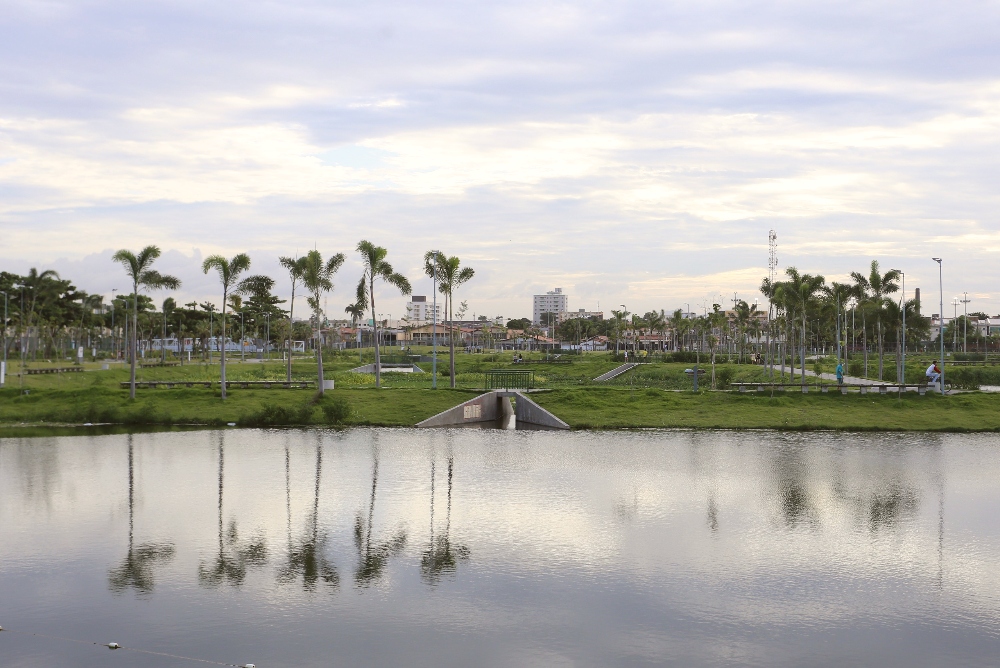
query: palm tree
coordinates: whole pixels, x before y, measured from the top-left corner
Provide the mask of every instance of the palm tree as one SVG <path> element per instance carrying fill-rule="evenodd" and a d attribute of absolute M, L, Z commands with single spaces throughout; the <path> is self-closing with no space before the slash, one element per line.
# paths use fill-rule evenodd
<path fill-rule="evenodd" d="M 452 496 L 453 464 L 453 457 L 448 457 L 447 479 L 448 483 L 445 527 L 443 535 L 435 536 L 434 505 L 435 464 L 432 459 L 431 467 L 430 538 L 427 550 L 423 552 L 421 559 L 421 568 L 422 578 L 427 584 L 434 586 L 439 582 L 443 573 L 455 573 L 459 561 L 468 559 L 471 553 L 468 547 L 461 545 L 452 545 L 450 537 L 450 523 Z"/>
<path fill-rule="evenodd" d="M 294 258 L 283 256 L 279 258 L 280 264 L 288 270 L 291 282 L 291 296 L 289 316 L 289 323 L 287 353 L 288 353 L 286 368 L 286 380 L 291 383 L 292 377 L 292 327 L 294 308 L 295 292 L 298 282 L 301 281 L 305 267 L 305 258 Z"/>
<path fill-rule="evenodd" d="M 889 295 L 898 291 L 900 274 L 899 270 L 891 270 L 881 275 L 878 261 L 873 259 L 869 276 L 865 276 L 858 272 L 852 272 L 851 276 L 854 281 L 860 294 L 875 310 L 878 333 L 877 337 L 879 368 L 879 381 L 883 376 L 883 339 L 882 316 Z"/>
<path fill-rule="evenodd" d="M 687 319 L 681 309 L 676 309 L 672 314 L 669 320 L 669 326 L 673 333 L 674 343 L 674 350 L 678 351 L 681 349 L 679 344 L 684 334 L 687 330 L 689 324 Z"/>
<path fill-rule="evenodd" d="M 815 307 L 816 297 L 825 283 L 825 277 L 818 275 L 800 274 L 795 267 L 788 267 L 785 274 L 790 278 L 779 286 L 783 296 L 792 304 L 801 320 L 800 353 L 801 384 L 805 386 L 806 319 L 808 311 Z"/>
<path fill-rule="evenodd" d="M 235 586 L 241 585 L 245 578 L 248 566 L 263 566 L 267 560 L 267 548 L 265 540 L 260 536 L 245 542 L 240 542 L 235 519 L 230 522 L 228 531 L 224 532 L 223 510 L 224 484 L 224 440 L 221 434 L 218 449 L 218 553 L 211 566 L 207 567 L 203 564 L 199 564 L 198 579 L 203 586 L 219 586 L 224 580 Z M 226 552 L 226 543 L 235 550 L 233 554 Z"/>
<path fill-rule="evenodd" d="M 384 248 L 376 246 L 367 240 L 361 240 L 355 249 L 361 254 L 364 267 L 363 273 L 357 287 L 357 295 L 356 304 L 363 309 L 370 307 L 372 316 L 375 352 L 375 368 L 376 388 L 380 388 L 380 356 L 378 330 L 378 324 L 376 318 L 375 291 L 375 279 L 380 279 L 394 286 L 405 295 L 411 294 L 412 290 L 410 283 L 402 274 L 395 272 L 391 265 L 385 260 L 388 251 Z"/>
<path fill-rule="evenodd" d="M 450 387 L 454 389 L 456 385 L 455 374 L 455 337 L 453 311 L 453 294 L 455 289 L 473 278 L 474 270 L 470 267 L 460 268 L 460 261 L 458 257 L 448 257 L 438 251 L 429 251 L 425 256 L 425 272 L 432 276 L 437 273 L 438 290 L 446 297 L 445 307 L 448 321 L 449 333 L 450 377 Z"/>
<path fill-rule="evenodd" d="M 832 302 L 835 307 L 836 321 L 836 336 L 837 342 L 836 349 L 837 361 L 839 365 L 842 359 L 841 340 L 841 312 L 842 306 L 854 293 L 853 287 L 849 285 L 837 282 L 831 282 L 830 286 L 824 288 L 823 292 L 828 299 Z"/>
<path fill-rule="evenodd" d="M 178 289 L 182 282 L 175 277 L 161 274 L 151 268 L 154 261 L 160 256 L 161 252 L 157 246 L 151 245 L 144 248 L 137 254 L 124 249 L 118 251 L 112 256 L 113 261 L 122 264 L 133 283 L 132 336 L 129 343 L 131 360 L 130 367 L 130 398 L 135 399 L 136 365 L 136 346 L 138 326 L 138 294 L 141 289 Z"/>
<path fill-rule="evenodd" d="M 317 327 L 316 351 L 318 367 L 319 391 L 320 395 L 324 395 L 324 377 L 322 355 L 322 294 L 334 290 L 333 277 L 343 264 L 345 257 L 343 253 L 337 253 L 324 262 L 320 251 L 313 249 L 303 259 L 301 278 L 303 285 L 310 293 L 308 300 L 309 305 L 313 312 Z"/>
<path fill-rule="evenodd" d="M 295 544 L 291 543 L 290 522 L 290 492 L 288 480 L 289 453 L 286 445 L 286 493 L 288 500 L 289 534 L 289 551 L 286 564 L 280 569 L 277 578 L 279 583 L 288 583 L 296 581 L 301 574 L 304 590 L 313 591 L 318 580 L 322 579 L 327 584 L 334 588 L 339 585 L 339 574 L 335 566 L 328 561 L 324 555 L 327 538 L 325 533 L 319 533 L 318 522 L 319 500 L 322 460 L 322 446 L 318 442 L 316 450 L 316 467 L 313 508 L 310 517 L 310 532 Z"/>
<path fill-rule="evenodd" d="M 223 289 L 221 328 L 222 349 L 221 354 L 221 397 L 225 400 L 227 387 L 226 374 L 226 311 L 229 294 L 231 290 L 238 291 L 236 281 L 240 274 L 248 270 L 250 265 L 250 257 L 244 253 L 236 254 L 230 261 L 220 255 L 213 255 L 205 259 L 202 265 L 203 272 L 206 274 L 214 267 L 218 272 Z"/>
<path fill-rule="evenodd" d="M 135 494 L 134 475 L 134 452 L 133 437 L 130 433 L 127 438 L 128 446 L 128 496 L 129 526 L 127 554 L 123 562 L 109 573 L 109 587 L 115 593 L 120 593 L 130 587 L 134 588 L 141 594 L 148 594 L 154 587 L 153 567 L 156 563 L 169 561 L 174 555 L 175 549 L 172 543 L 144 543 L 134 547 L 134 498 Z"/>

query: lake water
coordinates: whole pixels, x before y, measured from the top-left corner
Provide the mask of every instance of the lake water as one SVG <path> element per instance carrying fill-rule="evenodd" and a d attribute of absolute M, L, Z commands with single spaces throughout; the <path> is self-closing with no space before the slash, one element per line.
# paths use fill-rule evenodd
<path fill-rule="evenodd" d="M 962 666 L 995 665 L 1000 647 L 1000 438 L 989 435 L 887 435 L 745 432 L 529 432 L 359 429 L 342 432 L 234 430 L 0 440 L 0 626 L 0 664 L 6 668 L 48 666 L 196 666 L 202 663 L 70 641 L 100 642 L 229 664 L 255 663 L 258 667 L 363 666 Z"/>

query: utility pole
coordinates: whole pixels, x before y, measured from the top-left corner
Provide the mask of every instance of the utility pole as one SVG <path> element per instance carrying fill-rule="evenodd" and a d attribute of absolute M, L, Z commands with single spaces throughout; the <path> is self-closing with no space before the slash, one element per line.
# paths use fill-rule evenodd
<path fill-rule="evenodd" d="M 3 332 L 3 354 L 2 367 L 0 367 L 0 387 L 5 386 L 5 380 L 7 361 L 7 331 L 8 309 L 8 293 L 3 290 L 4 298 L 4 309 Z"/>

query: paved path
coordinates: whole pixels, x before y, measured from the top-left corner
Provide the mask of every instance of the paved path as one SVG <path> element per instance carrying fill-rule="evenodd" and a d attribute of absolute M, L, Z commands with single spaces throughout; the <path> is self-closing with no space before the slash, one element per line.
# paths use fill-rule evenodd
<path fill-rule="evenodd" d="M 845 375 L 843 381 L 845 385 L 866 385 L 879 384 L 883 382 L 887 384 L 894 384 L 893 382 L 887 381 L 881 381 L 849 376 Z M 836 382 L 836 375 L 831 373 L 821 373 L 818 378 Z M 805 373 L 807 377 L 817 377 L 816 373 L 807 369 Z M 776 365 L 775 370 L 776 379 L 780 377 L 780 367 Z M 800 370 L 796 367 L 796 381 L 788 381 L 791 382 L 800 382 L 799 376 Z M 764 365 L 761 367 L 767 370 L 768 366 Z M 929 386 L 928 391 L 937 391 L 936 389 L 932 390 Z M 946 395 L 952 393 L 952 391 L 946 391 Z"/>
<path fill-rule="evenodd" d="M 614 378 L 640 365 L 637 363 L 626 363 L 606 373 L 601 375 L 594 379 L 594 382 L 604 382 Z"/>

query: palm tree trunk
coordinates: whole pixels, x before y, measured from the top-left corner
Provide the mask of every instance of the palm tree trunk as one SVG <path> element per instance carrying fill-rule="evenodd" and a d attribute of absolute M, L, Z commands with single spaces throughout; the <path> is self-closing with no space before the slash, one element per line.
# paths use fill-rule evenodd
<path fill-rule="evenodd" d="M 293 321 L 292 319 L 294 310 L 295 288 L 295 283 L 293 279 L 289 317 L 289 326 L 287 350 L 286 376 L 286 380 L 290 383 L 292 379 L 292 343 L 293 335 L 292 331 L 293 327 Z"/>
<path fill-rule="evenodd" d="M 883 335 L 880 317 L 878 320 L 878 376 L 880 381 L 883 380 Z"/>
<path fill-rule="evenodd" d="M 453 300 L 451 296 L 451 292 L 449 290 L 447 302 L 449 312 L 448 316 L 449 326 L 450 372 L 450 388 L 456 388 L 455 373 L 455 344 L 454 335 L 453 312 Z"/>
<path fill-rule="evenodd" d="M 805 360 L 806 354 L 806 313 L 804 307 L 802 317 L 802 334 L 800 342 L 800 348 L 801 352 L 800 361 L 801 365 L 800 374 L 802 387 L 806 385 L 806 375 L 805 377 L 806 364 Z"/>
<path fill-rule="evenodd" d="M 322 355 L 322 350 L 321 315 L 318 309 L 315 312 L 317 327 L 317 336 L 316 338 L 317 350 L 318 384 L 320 396 L 324 396 L 324 373 Z M 319 293 L 317 291 L 314 296 L 315 303 L 319 305 Z"/>
<path fill-rule="evenodd" d="M 132 336 L 129 342 L 130 354 L 131 359 L 130 366 L 130 399 L 135 399 L 136 379 L 136 360 L 135 355 L 137 327 L 137 304 L 138 282 L 134 282 L 134 297 L 133 320 Z"/>
<path fill-rule="evenodd" d="M 370 279 L 369 292 L 371 299 L 375 356 L 375 372 L 376 388 L 380 388 L 380 374 L 381 370 L 380 361 L 380 355 L 378 331 L 376 316 L 376 310 L 374 292 L 374 276 L 372 275 Z"/>
<path fill-rule="evenodd" d="M 221 352 L 221 398 L 226 400 L 226 391 L 227 389 L 226 378 L 226 309 L 227 291 L 224 289 L 221 325 L 221 339 L 222 343 Z"/>

